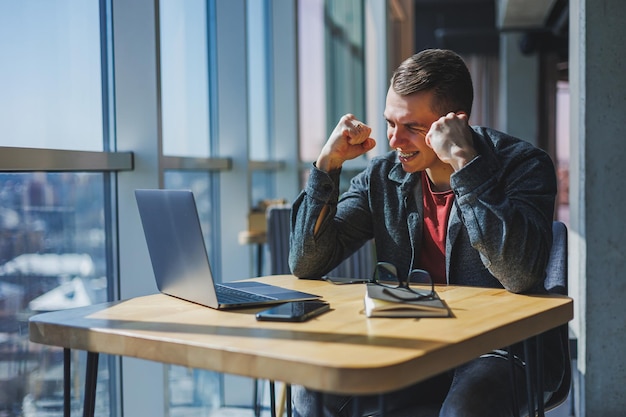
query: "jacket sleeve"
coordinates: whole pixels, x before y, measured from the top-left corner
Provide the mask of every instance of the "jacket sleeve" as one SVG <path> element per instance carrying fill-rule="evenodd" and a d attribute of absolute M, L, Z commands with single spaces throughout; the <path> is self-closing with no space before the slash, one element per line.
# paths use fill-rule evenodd
<path fill-rule="evenodd" d="M 353 222 L 337 216 L 337 212 L 339 197 L 339 183 L 340 169 L 329 173 L 319 170 L 314 166 L 311 170 L 306 186 L 296 199 L 292 206 L 289 263 L 292 274 L 302 278 L 318 278 L 328 273 L 346 258 L 359 248 L 366 239 L 354 227 Z M 350 202 L 342 201 L 342 206 L 357 204 L 365 204 L 366 196 L 362 199 L 354 197 L 360 193 L 354 191 L 355 183 L 360 183 L 356 178 L 352 181 Z M 314 233 L 316 223 L 325 206 L 328 210 L 323 219 L 318 232 Z M 348 213 L 352 212 L 351 208 L 341 211 Z"/>
<path fill-rule="evenodd" d="M 496 277 L 507 290 L 518 293 L 527 291 L 543 282 L 552 240 L 552 225 L 556 192 L 556 175 L 551 159 L 545 152 L 522 141 L 502 145 L 503 149 L 483 152 L 469 164 L 451 176 L 451 185 L 456 197 L 456 203 L 469 236 L 471 244 L 480 254 L 481 259 L 492 275 Z"/>

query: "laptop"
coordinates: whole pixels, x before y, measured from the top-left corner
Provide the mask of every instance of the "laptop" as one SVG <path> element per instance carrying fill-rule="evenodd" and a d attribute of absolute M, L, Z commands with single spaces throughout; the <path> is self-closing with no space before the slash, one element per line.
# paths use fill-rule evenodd
<path fill-rule="evenodd" d="M 227 309 L 268 305 L 286 302 L 319 299 L 318 295 L 287 289 L 281 287 L 253 281 L 241 282 L 216 283 L 210 267 L 193 193 L 185 190 L 137 189 L 135 195 L 158 290 L 162 293 L 216 309 Z"/>

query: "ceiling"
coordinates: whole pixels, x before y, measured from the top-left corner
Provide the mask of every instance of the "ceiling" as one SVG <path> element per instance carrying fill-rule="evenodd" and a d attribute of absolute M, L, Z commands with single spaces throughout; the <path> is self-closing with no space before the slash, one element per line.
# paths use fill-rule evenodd
<path fill-rule="evenodd" d="M 522 32 L 526 39 L 520 44 L 523 53 L 533 53 L 539 50 L 556 52 L 560 55 L 567 55 L 568 16 L 568 0 L 413 0 L 415 17 L 415 41 L 418 50 L 428 47 L 440 47 L 453 49 L 461 53 L 498 54 L 499 36 L 502 32 Z"/>
<path fill-rule="evenodd" d="M 520 28 L 535 29 L 540 29 L 544 27 L 548 21 L 551 13 L 557 2 L 556 0 L 496 0 L 496 24 L 500 29 L 504 30 Z"/>

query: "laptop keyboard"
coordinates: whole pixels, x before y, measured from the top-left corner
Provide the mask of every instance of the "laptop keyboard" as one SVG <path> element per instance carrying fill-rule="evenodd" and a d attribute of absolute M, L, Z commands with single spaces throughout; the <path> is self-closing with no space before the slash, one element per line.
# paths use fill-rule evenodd
<path fill-rule="evenodd" d="M 259 294 L 250 293 L 245 291 L 238 290 L 231 287 L 224 286 L 217 284 L 216 287 L 217 297 L 219 302 L 225 304 L 233 304 L 249 302 L 256 302 L 271 301 L 276 299 L 274 298 Z"/>

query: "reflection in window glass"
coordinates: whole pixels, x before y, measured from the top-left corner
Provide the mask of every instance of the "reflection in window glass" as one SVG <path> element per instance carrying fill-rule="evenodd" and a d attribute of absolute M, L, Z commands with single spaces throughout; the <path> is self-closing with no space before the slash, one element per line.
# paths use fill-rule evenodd
<path fill-rule="evenodd" d="M 100 55 L 99 1 L 56 0 L 52 1 L 0 1 L 0 58 L 0 125 L 2 129 L 1 146 L 35 147 L 99 151 L 103 149 L 103 134 Z"/>
<path fill-rule="evenodd" d="M 209 140 L 210 125 L 209 116 L 208 63 L 207 47 L 206 0 L 161 0 L 159 4 L 160 17 L 162 117 L 163 129 L 163 154 L 174 156 L 210 157 Z"/>
<path fill-rule="evenodd" d="M 107 250 L 105 231 L 104 174 L 82 173 L 37 173 L 0 174 L 0 416 L 62 416 L 63 348 L 35 344 L 28 341 L 28 317 L 37 313 L 87 305 L 107 301 Z M 110 361 L 100 359 L 99 364 L 96 416 L 110 416 L 109 382 L 112 378 Z M 82 395 L 79 391 L 84 386 L 83 375 L 79 371 L 73 375 L 72 385 L 77 395 L 72 403 L 72 413 L 80 412 Z M 73 350 L 72 369 L 84 369 L 85 354 Z"/>

